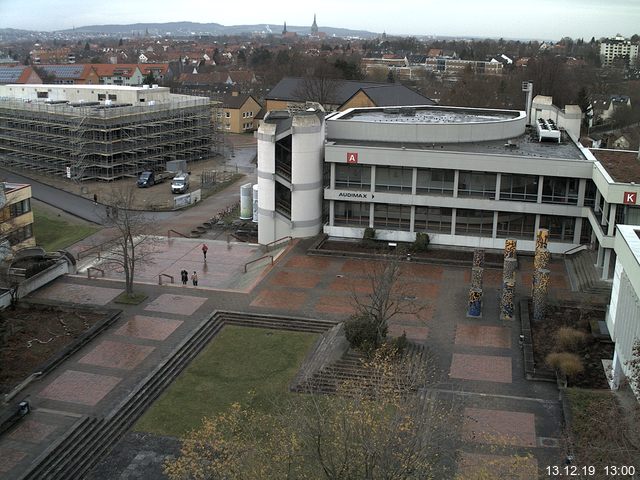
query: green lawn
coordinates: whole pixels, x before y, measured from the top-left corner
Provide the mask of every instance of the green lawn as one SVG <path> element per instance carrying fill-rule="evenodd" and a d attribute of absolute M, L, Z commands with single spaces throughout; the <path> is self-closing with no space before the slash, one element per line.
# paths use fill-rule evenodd
<path fill-rule="evenodd" d="M 251 405 L 258 411 L 271 412 L 280 398 L 289 394 L 288 385 L 318 335 L 312 334 L 232 326 L 225 326 L 222 330 L 138 422 L 133 429 L 165 435 L 180 436 L 200 425 L 200 419 L 204 416 L 214 416 L 224 411 L 231 403 L 238 402 L 246 405 L 250 398 L 250 391 L 255 392 Z"/>
<path fill-rule="evenodd" d="M 42 247 L 47 251 L 54 251 L 63 249 L 90 235 L 99 230 L 99 227 L 83 224 L 76 224 L 61 219 L 33 205 L 34 223 L 34 234 L 36 239 L 37 245 Z"/>

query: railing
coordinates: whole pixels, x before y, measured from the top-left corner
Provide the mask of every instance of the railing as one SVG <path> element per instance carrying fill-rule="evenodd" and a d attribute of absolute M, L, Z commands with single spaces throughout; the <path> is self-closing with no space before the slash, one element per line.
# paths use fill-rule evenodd
<path fill-rule="evenodd" d="M 103 250 L 104 247 L 110 244 L 114 241 L 109 241 L 101 244 L 90 247 L 77 253 L 76 257 L 79 260 L 87 253 L 95 251 L 97 249 L 98 254 L 97 257 L 99 259 L 101 258 L 101 254 Z"/>
<path fill-rule="evenodd" d="M 286 236 L 281 238 L 280 238 L 266 244 L 265 247 L 265 251 L 267 252 L 269 251 L 269 247 L 278 243 L 283 240 L 293 241 L 292 240 L 292 236 Z"/>
<path fill-rule="evenodd" d="M 173 229 L 169 229 L 167 233 L 167 237 L 170 238 L 171 238 L 171 234 L 173 231 L 173 233 L 185 238 L 188 238 L 187 235 L 182 234 L 182 233 L 177 231 Z"/>
<path fill-rule="evenodd" d="M 162 277 L 166 277 L 170 279 L 170 283 L 174 284 L 174 276 L 167 274 L 162 273 L 161 275 L 160 273 L 158 277 L 159 285 L 163 285 L 162 281 Z"/>
<path fill-rule="evenodd" d="M 261 257 L 246 263 L 245 262 L 244 269 L 244 273 L 248 272 L 247 271 L 247 266 L 251 264 L 270 257 L 271 265 L 273 265 L 273 256 L 271 255 L 266 255 Z"/>
<path fill-rule="evenodd" d="M 565 258 L 569 255 L 575 253 L 579 251 L 586 250 L 588 249 L 588 245 L 582 244 L 568 250 L 564 252 L 563 253 L 563 258 Z"/>
<path fill-rule="evenodd" d="M 89 267 L 87 270 L 87 275 L 90 280 L 91 278 L 91 272 L 95 270 L 96 272 L 100 272 L 102 277 L 105 275 L 104 270 L 96 267 Z"/>

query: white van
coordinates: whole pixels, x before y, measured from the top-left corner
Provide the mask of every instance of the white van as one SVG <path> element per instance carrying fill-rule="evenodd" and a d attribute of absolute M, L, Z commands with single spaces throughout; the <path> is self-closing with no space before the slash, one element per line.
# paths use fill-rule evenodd
<path fill-rule="evenodd" d="M 174 177 L 171 183 L 171 187 L 172 193 L 177 194 L 186 193 L 189 188 L 189 173 L 180 173 Z"/>

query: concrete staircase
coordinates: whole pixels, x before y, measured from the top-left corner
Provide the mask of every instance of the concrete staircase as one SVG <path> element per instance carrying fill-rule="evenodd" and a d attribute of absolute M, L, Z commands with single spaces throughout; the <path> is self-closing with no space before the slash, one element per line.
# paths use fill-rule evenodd
<path fill-rule="evenodd" d="M 213 316 L 205 320 L 171 352 L 169 356 L 143 379 L 133 391 L 125 398 L 105 417 L 85 416 L 78 420 L 66 434 L 35 459 L 30 470 L 15 480 L 66 480 L 83 478 L 129 429 L 152 403 L 175 379 L 226 324 L 254 327 L 315 333 L 322 333 L 335 326 L 337 322 L 299 318 L 249 314 L 234 312 L 216 312 Z"/>
<path fill-rule="evenodd" d="M 611 293 L 611 282 L 600 280 L 600 274 L 595 266 L 595 259 L 592 252 L 588 250 L 583 250 L 565 257 L 565 263 L 570 278 L 573 291 L 609 298 Z"/>

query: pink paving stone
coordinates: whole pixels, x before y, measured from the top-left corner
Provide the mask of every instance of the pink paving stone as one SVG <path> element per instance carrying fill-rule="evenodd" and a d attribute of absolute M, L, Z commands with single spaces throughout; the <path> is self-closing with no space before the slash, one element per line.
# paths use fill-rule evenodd
<path fill-rule="evenodd" d="M 162 341 L 174 332 L 183 322 L 178 320 L 174 320 L 155 317 L 151 317 L 139 315 L 135 315 L 114 333 L 118 335 Z"/>
<path fill-rule="evenodd" d="M 314 288 L 321 281 L 322 276 L 318 274 L 309 272 L 291 271 L 278 271 L 269 282 L 271 285 L 282 286 L 288 286 L 300 288 Z"/>
<path fill-rule="evenodd" d="M 455 378 L 478 381 L 488 381 L 504 383 L 512 383 L 512 371 L 511 358 L 498 356 L 459 354 L 454 352 L 449 373 L 450 377 Z"/>
<path fill-rule="evenodd" d="M 303 292 L 292 291 L 289 289 L 265 289 L 260 292 L 255 299 L 251 302 L 251 306 L 256 306 L 268 308 L 272 308 L 290 310 L 295 310 L 300 309 L 307 299 L 307 294 Z"/>
<path fill-rule="evenodd" d="M 483 284 L 490 286 L 501 286 L 503 281 L 503 274 L 502 270 L 490 269 L 484 269 L 483 274 Z M 471 269 L 464 270 L 464 283 L 469 284 L 471 280 Z"/>
<path fill-rule="evenodd" d="M 456 331 L 455 344 L 482 347 L 511 348 L 511 332 L 509 327 L 470 325 L 457 324 Z"/>
<path fill-rule="evenodd" d="M 16 441 L 23 441 L 33 443 L 38 443 L 45 439 L 50 434 L 58 428 L 53 425 L 47 424 L 33 420 L 23 420 L 19 425 L 9 436 L 10 439 Z"/>
<path fill-rule="evenodd" d="M 460 456 L 457 467 L 457 475 L 464 478 L 475 478 L 483 468 L 488 477 L 493 478 L 500 478 L 518 480 L 529 480 L 538 478 L 538 463 L 536 459 L 532 457 L 490 455 L 465 452 L 460 452 Z"/>
<path fill-rule="evenodd" d="M 372 291 L 371 281 L 366 278 L 360 278 L 348 276 L 337 276 L 329 285 L 329 290 L 346 293 L 350 293 L 354 292 L 360 294 L 365 294 Z"/>
<path fill-rule="evenodd" d="M 408 295 L 417 297 L 418 300 L 427 299 L 436 299 L 440 291 L 440 287 L 438 284 L 419 282 L 415 282 L 405 281 L 401 279 L 397 283 L 394 289 L 397 294 L 404 296 Z"/>
<path fill-rule="evenodd" d="M 26 456 L 26 452 L 21 451 L 6 447 L 0 445 L 0 473 L 5 473 L 10 471 L 14 467 Z"/>
<path fill-rule="evenodd" d="M 206 302 L 207 298 L 194 296 L 173 294 L 162 294 L 146 306 L 145 310 L 189 316 L 191 315 Z"/>
<path fill-rule="evenodd" d="M 378 264 L 376 262 L 364 260 L 346 260 L 341 269 L 342 273 L 351 273 L 364 276 L 372 274 L 375 270 Z"/>
<path fill-rule="evenodd" d="M 407 339 L 412 340 L 419 341 L 423 341 L 427 339 L 429 330 L 427 327 L 420 327 L 398 324 L 390 324 L 388 327 L 388 335 L 392 337 L 399 337 L 405 332 Z"/>
<path fill-rule="evenodd" d="M 422 264 L 401 264 L 401 274 L 423 280 L 432 281 L 440 280 L 443 272 L 443 268 L 439 266 L 430 265 Z"/>
<path fill-rule="evenodd" d="M 329 266 L 330 260 L 326 258 L 322 258 L 306 256 L 295 256 L 288 261 L 284 266 L 291 268 L 302 268 L 306 269 L 319 271 L 324 270 Z"/>
<path fill-rule="evenodd" d="M 35 298 L 42 298 L 52 300 L 58 300 L 63 299 L 67 302 L 87 304 L 105 305 L 110 302 L 124 290 L 118 289 L 58 282 L 56 282 L 34 293 Z"/>
<path fill-rule="evenodd" d="M 155 348 L 150 346 L 144 346 L 105 340 L 95 347 L 86 355 L 79 360 L 80 363 L 112 368 L 131 370 L 143 361 Z"/>
<path fill-rule="evenodd" d="M 95 405 L 101 400 L 120 382 L 121 378 L 117 377 L 70 370 L 63 372 L 63 373 L 39 393 L 39 396 L 53 400 L 81 404 L 91 406 Z"/>
<path fill-rule="evenodd" d="M 529 447 L 536 447 L 535 416 L 531 413 L 518 412 L 501 410 L 492 410 L 473 408 L 465 408 L 462 431 L 464 440 L 480 443 Z"/>
<path fill-rule="evenodd" d="M 344 295 L 340 296 L 336 295 L 327 295 L 319 298 L 315 306 L 315 310 L 322 313 L 349 315 L 353 314 L 355 310 L 353 306 L 353 298 L 349 295 Z"/>

